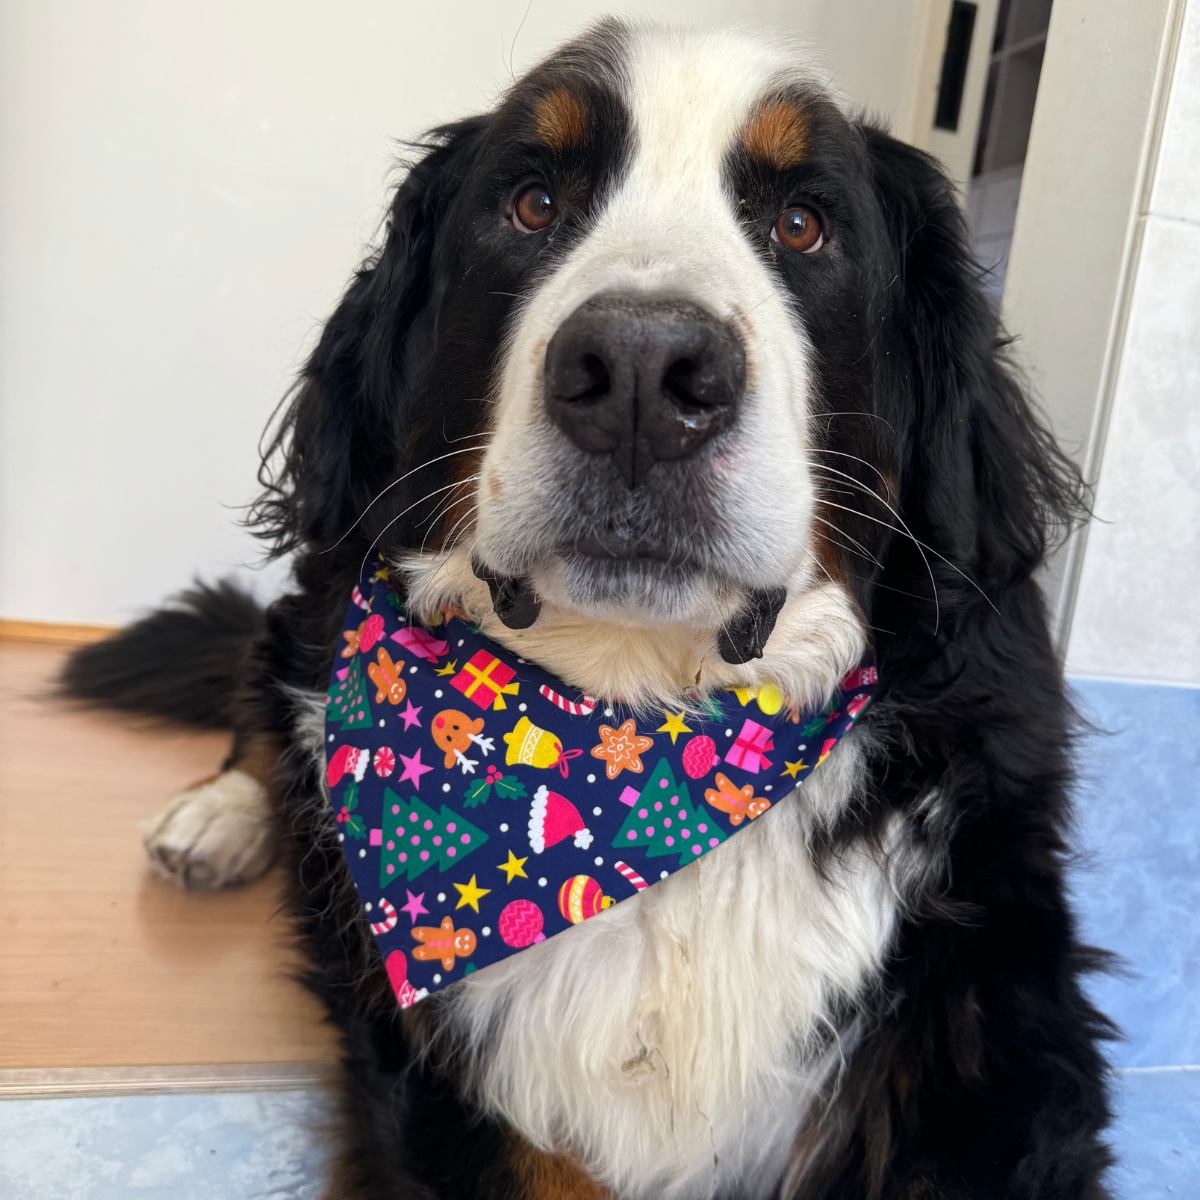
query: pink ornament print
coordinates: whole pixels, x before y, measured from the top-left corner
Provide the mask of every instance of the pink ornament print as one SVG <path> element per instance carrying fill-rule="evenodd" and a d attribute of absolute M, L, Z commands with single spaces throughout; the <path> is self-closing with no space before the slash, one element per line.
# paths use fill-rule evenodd
<path fill-rule="evenodd" d="M 700 779 L 716 766 L 720 761 L 714 740 L 706 735 L 699 735 L 689 740 L 683 751 L 682 764 L 687 775 L 693 779 Z"/>
<path fill-rule="evenodd" d="M 544 919 L 541 910 L 535 903 L 525 900 L 515 900 L 504 907 L 498 921 L 498 931 L 502 940 L 508 945 L 520 949 L 546 939 L 543 930 Z"/>

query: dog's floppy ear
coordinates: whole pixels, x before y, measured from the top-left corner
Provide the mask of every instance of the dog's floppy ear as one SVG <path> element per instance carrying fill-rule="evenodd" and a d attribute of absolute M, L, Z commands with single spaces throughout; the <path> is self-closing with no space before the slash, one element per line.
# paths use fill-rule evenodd
<path fill-rule="evenodd" d="M 874 188 L 886 229 L 884 310 L 879 323 L 883 348 L 878 394 L 882 414 L 897 431 L 909 431 L 895 470 L 901 481 L 902 512 L 914 535 L 938 553 L 928 555 L 946 619 L 957 608 L 974 608 L 983 599 L 963 576 L 969 576 L 991 599 L 1030 576 L 1045 555 L 1050 537 L 1076 522 L 1082 513 L 1083 488 L 1076 468 L 1062 455 L 1005 358 L 1006 345 L 982 287 L 982 270 L 972 256 L 965 220 L 953 188 L 934 159 L 866 125 L 861 129 L 871 165 Z M 891 554 L 902 556 L 914 576 L 928 572 L 910 539 L 897 538 Z"/>
<path fill-rule="evenodd" d="M 489 118 L 479 116 L 434 131 L 393 197 L 382 248 L 359 269 L 306 364 L 284 415 L 265 449 L 260 477 L 265 492 L 252 510 L 250 522 L 278 556 L 303 545 L 325 551 L 358 524 L 369 539 L 377 535 L 403 498 L 395 487 L 384 503 L 371 505 L 383 487 L 393 481 L 411 435 L 412 394 L 433 349 L 438 295 L 434 254 L 439 228 L 473 161 Z M 361 552 L 362 543 L 346 539 Z"/>

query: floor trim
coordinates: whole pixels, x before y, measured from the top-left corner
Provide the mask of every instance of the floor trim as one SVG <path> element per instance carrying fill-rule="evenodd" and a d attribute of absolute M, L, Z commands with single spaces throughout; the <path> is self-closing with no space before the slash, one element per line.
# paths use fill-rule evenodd
<path fill-rule="evenodd" d="M 299 1090 L 325 1086 L 329 1081 L 333 1065 L 318 1063 L 260 1063 L 256 1064 L 225 1064 L 74 1068 L 0 1069 L 0 1100 L 218 1092 L 269 1092 Z"/>
<path fill-rule="evenodd" d="M 117 630 L 117 626 L 30 621 L 0 618 L 0 640 L 46 643 L 65 645 L 83 645 L 93 643 L 109 636 Z"/>

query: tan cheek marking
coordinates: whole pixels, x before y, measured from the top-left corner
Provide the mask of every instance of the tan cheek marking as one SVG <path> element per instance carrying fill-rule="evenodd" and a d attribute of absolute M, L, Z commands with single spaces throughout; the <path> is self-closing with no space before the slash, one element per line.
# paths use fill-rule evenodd
<path fill-rule="evenodd" d="M 535 108 L 535 130 L 537 139 L 551 150 L 558 152 L 581 146 L 587 138 L 590 126 L 589 114 L 581 100 L 566 88 L 559 88 L 540 98 Z"/>
<path fill-rule="evenodd" d="M 781 102 L 768 105 L 759 111 L 747 127 L 742 137 L 744 148 L 753 161 L 778 169 L 785 169 L 797 165 L 805 156 L 808 147 L 809 125 L 807 116 L 791 103 Z"/>

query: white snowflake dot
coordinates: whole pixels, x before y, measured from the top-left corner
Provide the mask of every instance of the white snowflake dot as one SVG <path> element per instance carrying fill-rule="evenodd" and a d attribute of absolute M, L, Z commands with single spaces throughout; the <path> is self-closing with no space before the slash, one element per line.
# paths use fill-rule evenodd
<path fill-rule="evenodd" d="M 520 658 L 519 656 L 517 660 L 519 664 L 526 664 L 527 660 Z"/>
<path fill-rule="evenodd" d="M 593 815 L 598 816 L 602 815 L 602 808 L 598 806 L 593 808 Z"/>
<path fill-rule="evenodd" d="M 364 911 L 368 913 L 372 911 L 373 906 L 371 902 L 366 902 L 364 905 Z"/>
<path fill-rule="evenodd" d="M 732 729 L 726 729 L 725 736 L 730 737 L 733 735 Z"/>
<path fill-rule="evenodd" d="M 596 782 L 596 778 L 595 774 L 589 774 L 587 777 L 587 782 L 591 784 Z"/>
<path fill-rule="evenodd" d="M 764 791 L 769 792 L 773 790 L 773 785 L 765 785 Z"/>
<path fill-rule="evenodd" d="M 449 783 L 445 783 L 441 786 L 444 793 L 449 793 L 451 790 L 451 786 Z"/>
<path fill-rule="evenodd" d="M 604 716 L 611 718 L 614 716 L 614 711 L 612 707 L 606 707 L 604 710 Z"/>
<path fill-rule="evenodd" d="M 414 674 L 418 672 L 418 667 L 414 666 L 410 668 L 410 674 Z"/>
<path fill-rule="evenodd" d="M 538 884 L 540 887 L 544 887 L 547 885 L 547 881 L 546 877 L 540 877 L 538 880 Z"/>
<path fill-rule="evenodd" d="M 481 931 L 483 936 L 487 937 L 491 935 L 491 930 L 489 926 L 484 926 Z"/>
<path fill-rule="evenodd" d="M 345 838 L 345 833 L 339 833 L 338 836 L 339 843 L 344 842 Z"/>
<path fill-rule="evenodd" d="M 440 973 L 435 973 L 433 976 L 433 982 L 436 984 L 442 982 L 442 977 Z"/>
<path fill-rule="evenodd" d="M 367 853 L 366 849 L 364 848 L 359 850 L 359 858 L 365 858 Z"/>
<path fill-rule="evenodd" d="M 443 696 L 443 691 L 440 689 L 436 689 L 434 693 L 435 698 L 441 699 Z"/>
<path fill-rule="evenodd" d="M 660 874 L 660 880 L 664 880 L 668 878 L 669 872 L 664 870 Z"/>
<path fill-rule="evenodd" d="M 464 644 L 464 640 L 462 639 L 458 639 L 457 644 L 457 646 L 461 648 Z"/>
<path fill-rule="evenodd" d="M 502 823 L 499 827 L 501 832 L 505 833 L 509 831 L 509 825 L 506 823 Z"/>
<path fill-rule="evenodd" d="M 801 744 L 798 748 L 802 751 L 806 749 L 806 744 Z"/>
<path fill-rule="evenodd" d="M 518 705 L 519 712 L 527 712 L 527 704 L 523 702 Z"/>
<path fill-rule="evenodd" d="M 596 857 L 594 860 L 594 865 L 599 866 L 603 866 L 604 862 L 603 857 Z"/>
<path fill-rule="evenodd" d="M 444 902 L 446 898 L 446 894 L 444 892 L 438 893 L 437 898 L 439 902 Z"/>
<path fill-rule="evenodd" d="M 380 728 L 385 726 L 385 720 L 381 718 L 378 723 Z"/>
<path fill-rule="evenodd" d="M 327 740 L 332 743 L 335 739 L 335 735 L 331 734 L 330 733 Z"/>

